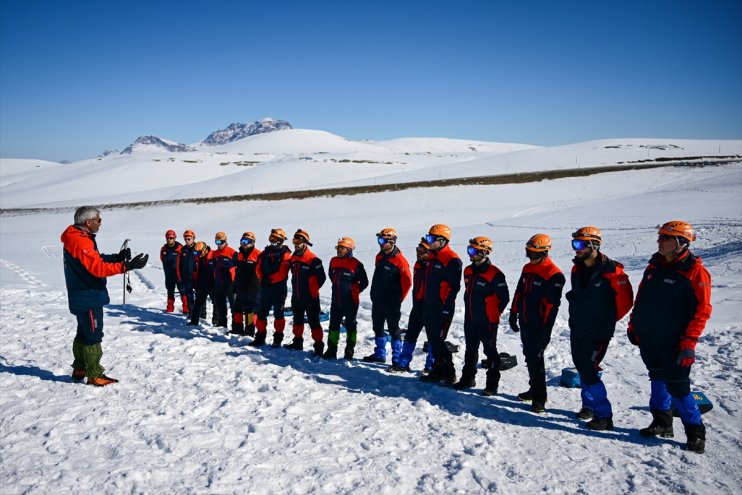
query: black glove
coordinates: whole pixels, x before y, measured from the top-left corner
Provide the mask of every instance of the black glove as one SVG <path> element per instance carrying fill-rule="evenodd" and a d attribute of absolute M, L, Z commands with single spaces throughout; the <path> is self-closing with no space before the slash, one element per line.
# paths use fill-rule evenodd
<path fill-rule="evenodd" d="M 130 248 L 127 247 L 123 249 L 118 253 L 119 261 L 126 261 L 130 259 L 131 259 L 131 252 Z"/>
<path fill-rule="evenodd" d="M 126 266 L 126 271 L 129 271 L 143 268 L 147 264 L 149 256 L 148 254 L 140 253 L 132 259 L 124 262 L 125 268 Z"/>
<path fill-rule="evenodd" d="M 517 313 L 512 311 L 510 313 L 509 320 L 509 324 L 511 329 L 514 333 L 518 333 L 520 330 L 518 326 L 518 322 Z"/>

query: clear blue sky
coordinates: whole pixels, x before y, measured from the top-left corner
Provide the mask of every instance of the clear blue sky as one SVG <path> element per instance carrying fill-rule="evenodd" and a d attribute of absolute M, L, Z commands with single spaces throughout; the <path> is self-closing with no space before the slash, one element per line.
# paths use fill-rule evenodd
<path fill-rule="evenodd" d="M 0 0 L 0 157 L 75 160 L 94 156 L 108 148 L 124 148 L 139 136 L 151 134 L 185 143 L 195 142 L 233 122 L 249 122 L 268 116 L 289 120 L 294 127 L 325 130 L 352 139 L 385 139 L 399 137 L 442 137 L 552 145 L 614 137 L 742 139 L 742 2 L 736 0 L 426 1 L 214 1 Z"/>

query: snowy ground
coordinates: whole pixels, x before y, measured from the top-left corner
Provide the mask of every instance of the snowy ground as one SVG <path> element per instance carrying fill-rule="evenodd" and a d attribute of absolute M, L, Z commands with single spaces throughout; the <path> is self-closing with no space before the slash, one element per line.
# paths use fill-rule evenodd
<path fill-rule="evenodd" d="M 72 212 L 0 216 L 0 493 L 8 493 L 528 493 L 742 493 L 742 448 L 739 417 L 742 406 L 739 335 L 742 325 L 742 171 L 738 164 L 694 169 L 671 168 L 607 174 L 520 185 L 456 187 L 294 201 L 172 206 L 143 209 L 103 210 L 99 246 L 103 252 L 116 252 L 124 238 L 131 238 L 134 251 L 150 252 L 151 264 L 131 277 L 134 290 L 123 307 L 121 276 L 109 279 L 112 302 L 106 309 L 103 365 L 121 383 L 101 389 L 70 383 L 71 345 L 75 324 L 67 309 L 59 236 L 72 219 Z M 579 390 L 558 387 L 561 369 L 571 365 L 565 299 L 547 355 L 549 398 L 545 415 L 532 414 L 515 396 L 528 387 L 518 336 L 501 326 L 498 350 L 518 355 L 519 366 L 504 373 L 497 397 L 480 397 L 481 386 L 464 393 L 419 382 L 416 375 L 389 375 L 380 364 L 310 359 L 307 353 L 247 347 L 248 338 L 226 337 L 224 329 L 184 326 L 183 316 L 164 314 L 164 277 L 156 257 L 166 229 L 194 229 L 200 239 L 210 241 L 214 231 L 225 230 L 233 241 L 246 229 L 257 233 L 262 246 L 271 227 L 309 230 L 318 255 L 328 264 L 337 237 L 351 235 L 359 246 L 355 255 L 373 272 L 374 232 L 391 225 L 400 232 L 400 247 L 411 260 L 416 242 L 433 222 L 452 226 L 454 251 L 465 253 L 466 238 L 487 234 L 496 242 L 492 260 L 506 273 L 512 293 L 523 262 L 524 241 L 539 230 L 551 234 L 556 244 L 551 256 L 565 272 L 571 268 L 570 232 L 591 223 L 603 229 L 605 254 L 624 263 L 635 289 L 656 242 L 655 224 L 678 218 L 694 223 L 700 239 L 693 246 L 711 272 L 713 315 L 702 339 L 691 380 L 713 400 L 715 408 L 703 417 L 708 429 L 707 453 L 695 456 L 681 448 L 686 439 L 678 420 L 675 439 L 645 440 L 636 431 L 649 423 L 648 383 L 637 349 L 625 339 L 625 321 L 621 321 L 604 363 L 604 377 L 614 408 L 615 431 L 592 433 L 572 415 L 579 407 Z M 360 311 L 358 357 L 372 352 L 370 303 L 365 293 Z M 461 298 L 449 340 L 463 346 Z M 58 200 L 42 191 L 28 203 Z M 424 359 L 418 349 L 412 367 L 419 370 Z M 322 289 L 323 305 L 328 308 L 329 286 Z M 409 299 L 403 307 L 402 325 L 406 325 Z M 463 352 L 454 355 L 460 373 Z"/>

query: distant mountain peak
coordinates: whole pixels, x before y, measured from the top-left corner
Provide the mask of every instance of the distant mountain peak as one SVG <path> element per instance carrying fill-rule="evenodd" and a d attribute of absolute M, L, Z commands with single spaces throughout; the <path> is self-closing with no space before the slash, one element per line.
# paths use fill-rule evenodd
<path fill-rule="evenodd" d="M 137 147 L 142 146 L 154 146 L 170 152 L 186 152 L 193 151 L 193 148 L 187 145 L 171 141 L 165 140 L 156 136 L 150 136 L 141 136 L 134 141 L 133 143 L 123 150 L 120 154 L 132 154 Z"/>
<path fill-rule="evenodd" d="M 293 128 L 289 122 L 272 118 L 265 118 L 249 124 L 235 123 L 230 124 L 227 128 L 213 132 L 201 143 L 211 146 L 226 144 L 253 135 L 289 129 Z"/>

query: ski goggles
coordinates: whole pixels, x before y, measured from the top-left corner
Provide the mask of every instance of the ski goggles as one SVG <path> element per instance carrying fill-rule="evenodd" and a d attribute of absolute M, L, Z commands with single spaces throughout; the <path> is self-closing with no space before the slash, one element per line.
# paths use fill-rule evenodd
<path fill-rule="evenodd" d="M 425 234 L 425 240 L 428 244 L 432 244 L 437 241 L 443 238 L 431 234 L 427 234 L 426 236 Z"/>
<path fill-rule="evenodd" d="M 467 248 L 467 252 L 470 257 L 473 257 L 481 255 L 482 256 L 486 256 L 486 252 L 483 250 L 476 249 L 476 248 L 472 246 L 468 246 Z"/>
<path fill-rule="evenodd" d="M 582 250 L 588 247 L 592 247 L 593 245 L 591 241 L 578 239 L 573 239 L 571 242 L 573 250 L 578 251 Z"/>
<path fill-rule="evenodd" d="M 392 243 L 394 242 L 390 239 L 384 237 L 378 236 L 377 237 L 377 241 L 380 246 L 382 246 L 388 243 Z"/>
<path fill-rule="evenodd" d="M 224 244 L 225 244 L 226 241 L 222 240 L 215 240 L 215 244 L 218 246 L 220 246 Z"/>
<path fill-rule="evenodd" d="M 247 238 L 243 238 L 240 240 L 240 244 L 244 246 L 245 245 L 249 245 L 253 243 L 253 242 L 251 239 Z"/>

